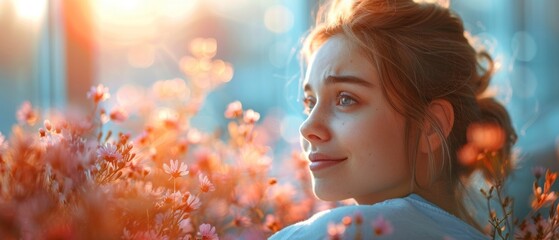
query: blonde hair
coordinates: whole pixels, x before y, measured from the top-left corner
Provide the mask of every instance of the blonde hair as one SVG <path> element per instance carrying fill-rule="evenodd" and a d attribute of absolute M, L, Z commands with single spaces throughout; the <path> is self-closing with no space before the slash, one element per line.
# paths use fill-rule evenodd
<path fill-rule="evenodd" d="M 493 98 L 480 95 L 487 89 L 494 69 L 493 61 L 487 52 L 477 52 L 466 38 L 462 20 L 448 9 L 434 4 L 417 3 L 411 0 L 334 0 L 322 6 L 317 17 L 316 25 L 306 37 L 302 51 L 303 58 L 308 62 L 312 54 L 326 41 L 332 36 L 341 34 L 358 46 L 377 70 L 384 94 L 393 108 L 406 118 L 406 139 L 408 143 L 406 147 L 408 157 L 414 168 L 418 150 L 420 134 L 426 122 L 435 130 L 442 143 L 440 150 L 454 194 L 458 199 L 462 194 L 459 187 L 462 180 L 482 165 L 461 165 L 456 154 L 467 142 L 468 127 L 474 123 L 490 123 L 499 125 L 502 129 L 505 137 L 504 142 L 499 150 L 498 161 L 494 162 L 500 170 L 501 177 L 508 175 L 511 168 L 511 149 L 516 140 L 516 135 L 509 116 L 505 108 Z M 427 110 L 430 102 L 437 99 L 443 99 L 451 103 L 454 111 L 454 125 L 447 138 L 433 115 Z M 429 155 L 429 164 L 433 171 L 435 154 L 432 149 Z M 487 179 L 493 179 L 495 172 L 483 171 Z M 464 212 L 463 202 L 461 202 L 459 211 Z"/>

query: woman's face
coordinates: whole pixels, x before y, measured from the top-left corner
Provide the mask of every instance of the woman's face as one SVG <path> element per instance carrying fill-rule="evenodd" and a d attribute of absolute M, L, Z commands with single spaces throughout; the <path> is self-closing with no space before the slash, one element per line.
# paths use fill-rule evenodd
<path fill-rule="evenodd" d="M 306 109 L 309 115 L 300 127 L 302 147 L 307 158 L 311 161 L 310 168 L 313 178 L 313 187 L 316 195 L 323 200 L 335 201 L 353 197 L 359 204 L 371 204 L 391 198 L 405 196 L 411 192 L 411 169 L 406 158 L 404 137 L 405 119 L 393 109 L 382 92 L 378 73 L 372 63 L 348 40 L 343 36 L 337 34 L 324 43 L 312 57 L 303 85 Z"/>

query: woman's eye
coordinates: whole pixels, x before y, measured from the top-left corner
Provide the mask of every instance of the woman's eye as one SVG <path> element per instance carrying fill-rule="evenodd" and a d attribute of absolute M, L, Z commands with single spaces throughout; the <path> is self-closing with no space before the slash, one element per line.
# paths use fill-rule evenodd
<path fill-rule="evenodd" d="M 304 109 L 305 107 L 304 112 L 307 114 L 309 114 L 314 107 L 316 103 L 316 100 L 313 98 L 309 96 L 310 97 L 304 97 L 303 99 Z"/>
<path fill-rule="evenodd" d="M 344 106 L 348 106 L 356 103 L 356 100 L 350 96 L 346 94 L 342 93 L 338 95 L 337 100 L 337 105 Z"/>

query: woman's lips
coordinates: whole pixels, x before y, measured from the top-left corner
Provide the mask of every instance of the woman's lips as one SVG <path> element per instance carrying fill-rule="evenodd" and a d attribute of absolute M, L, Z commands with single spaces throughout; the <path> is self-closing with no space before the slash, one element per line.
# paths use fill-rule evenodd
<path fill-rule="evenodd" d="M 345 159 L 341 160 L 331 160 L 317 161 L 311 162 L 311 164 L 309 166 L 310 170 L 313 171 L 317 171 L 323 169 L 328 168 L 332 166 L 336 165 L 344 161 Z"/>
<path fill-rule="evenodd" d="M 309 166 L 310 170 L 312 171 L 316 171 L 331 167 L 336 165 L 348 159 L 346 158 L 340 158 L 332 157 L 327 155 L 315 153 L 311 153 L 310 155 L 309 153 L 309 159 L 311 162 Z"/>

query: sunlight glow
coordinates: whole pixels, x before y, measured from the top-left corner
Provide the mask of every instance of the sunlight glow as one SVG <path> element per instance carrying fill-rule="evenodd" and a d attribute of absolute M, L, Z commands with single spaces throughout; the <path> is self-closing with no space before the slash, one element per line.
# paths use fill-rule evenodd
<path fill-rule="evenodd" d="M 97 28 L 100 31 L 102 38 L 108 40 L 111 44 L 120 45 L 134 45 L 143 43 L 147 41 L 152 40 L 161 34 L 167 33 L 162 30 L 162 23 L 166 23 L 169 21 L 162 21 L 162 18 L 183 22 L 186 18 L 193 19 L 195 14 L 193 12 L 198 4 L 198 0 L 100 0 L 92 1 L 93 11 Z"/>
<path fill-rule="evenodd" d="M 167 0 L 162 3 L 160 10 L 160 13 L 170 18 L 177 19 L 181 19 L 190 15 L 191 13 L 195 8 L 199 1 L 195 0 Z"/>
<path fill-rule="evenodd" d="M 12 0 L 12 3 L 18 16 L 23 19 L 35 22 L 39 22 L 42 18 L 44 16 L 47 4 L 47 0 Z"/>
<path fill-rule="evenodd" d="M 141 106 L 145 106 L 145 104 L 138 104 L 142 103 L 142 99 L 144 99 L 146 95 L 146 91 L 139 87 L 132 85 L 124 85 L 117 90 L 116 96 L 117 104 L 128 110 L 130 112 L 134 112 L 138 110 Z"/>
<path fill-rule="evenodd" d="M 204 4 L 208 4 L 211 6 L 211 10 L 218 12 L 223 14 L 229 12 L 239 12 L 244 11 L 248 8 L 251 3 L 250 0 L 203 0 Z"/>
<path fill-rule="evenodd" d="M 127 57 L 128 62 L 132 67 L 139 68 L 147 68 L 153 65 L 155 56 L 155 49 L 153 45 L 146 44 L 138 46 L 134 47 L 133 47 L 128 50 Z"/>
<path fill-rule="evenodd" d="M 419 3 L 430 3 L 437 4 L 443 7 L 448 8 L 450 5 L 450 0 L 414 0 L 414 2 Z"/>
<path fill-rule="evenodd" d="M 156 33 L 155 19 L 156 15 L 155 6 L 152 0 L 122 0 L 118 1 L 108 0 L 97 0 L 92 2 L 96 25 L 100 32 L 100 36 L 108 40 L 113 44 L 121 45 L 134 44 L 153 37 Z"/>
<path fill-rule="evenodd" d="M 133 14 L 141 11 L 145 11 L 149 4 L 150 4 L 148 0 L 121 0 L 117 1 L 109 0 L 99 0 L 94 2 L 95 7 L 100 16 L 105 17 L 109 17 L 109 13 L 119 13 L 119 15 L 113 16 L 111 17 L 116 18 L 124 17 L 127 15 Z"/>

